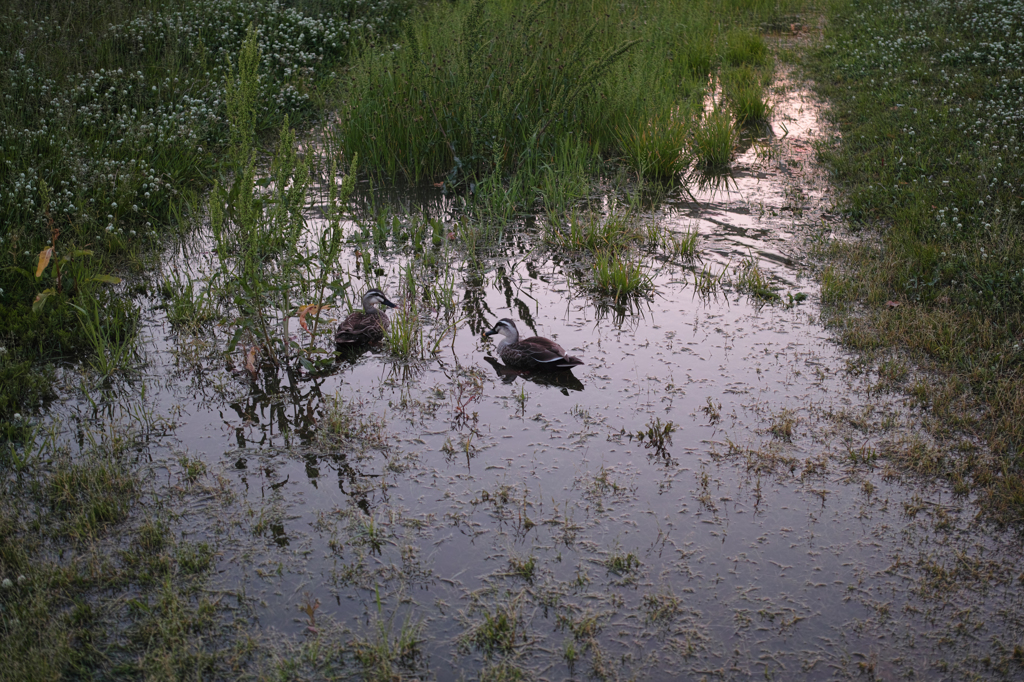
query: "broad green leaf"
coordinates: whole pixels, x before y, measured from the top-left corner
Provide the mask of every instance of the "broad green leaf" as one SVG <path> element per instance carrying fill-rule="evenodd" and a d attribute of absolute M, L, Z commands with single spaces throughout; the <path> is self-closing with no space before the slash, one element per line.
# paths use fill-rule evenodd
<path fill-rule="evenodd" d="M 49 297 L 55 294 L 56 290 L 52 288 L 49 288 L 37 294 L 32 307 L 34 313 L 38 313 L 41 311 Z"/>
<path fill-rule="evenodd" d="M 95 281 L 107 283 L 112 284 L 119 284 L 121 281 L 121 279 L 117 277 L 109 275 L 104 275 L 96 275 L 91 278 L 91 281 Z"/>

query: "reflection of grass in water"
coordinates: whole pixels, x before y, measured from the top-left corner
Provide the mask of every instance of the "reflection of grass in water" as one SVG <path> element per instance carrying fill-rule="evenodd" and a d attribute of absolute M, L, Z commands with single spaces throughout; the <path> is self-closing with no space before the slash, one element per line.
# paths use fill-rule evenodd
<path fill-rule="evenodd" d="M 368 414 L 364 403 L 347 399 L 336 393 L 325 400 L 318 433 L 324 438 L 352 441 L 367 447 L 382 448 L 388 445 L 388 435 L 385 416 L 378 414 Z"/>

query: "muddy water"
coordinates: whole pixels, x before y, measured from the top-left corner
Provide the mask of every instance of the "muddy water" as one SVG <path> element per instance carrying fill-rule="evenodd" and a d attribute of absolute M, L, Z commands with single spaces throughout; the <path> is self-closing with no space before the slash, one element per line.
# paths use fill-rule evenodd
<path fill-rule="evenodd" d="M 673 230 L 699 229 L 703 263 L 719 271 L 755 256 L 783 294 L 808 294 L 793 306 L 760 304 L 728 287 L 707 298 L 694 293 L 694 265 L 651 259 L 656 295 L 617 311 L 583 293 L 570 265 L 537 250 L 528 225 L 501 256 L 473 266 L 461 261 L 453 269 L 461 321 L 428 360 L 401 362 L 384 350 L 348 357 L 326 378 L 246 378 L 224 370 L 208 340 L 175 336 L 156 310 L 148 321 L 147 405 L 177 423 L 172 435 L 153 443 L 152 454 L 169 484 L 178 481 L 174 461 L 183 454 L 204 459 L 210 470 L 177 521 L 180 531 L 215 543 L 219 559 L 210 589 L 237 598 L 238 612 L 272 647 L 289 648 L 319 636 L 393 641 L 405 627 L 420 632 L 420 656 L 405 661 L 413 677 L 461 680 L 504 661 L 524 669 L 527 678 L 745 679 L 750 677 L 828 679 L 866 674 L 931 679 L 1020 673 L 1010 654 L 1022 641 L 1019 539 L 974 522 L 972 505 L 933 482 L 901 481 L 862 461 L 883 448 L 910 447 L 923 436 L 915 413 L 894 393 L 877 390 L 878 375 L 859 366 L 820 323 L 817 287 L 807 277 L 806 240 L 830 238 L 835 222 L 810 146 L 818 134 L 817 106 L 803 89 L 781 91 L 770 137 L 745 147 L 725 180 L 668 198 L 653 216 Z M 587 364 L 557 379 L 501 374 L 485 359 L 495 347 L 479 333 L 506 315 L 520 321 L 520 329 L 552 337 Z M 333 396 L 356 406 L 362 438 L 329 440 L 317 435 Z M 399 292 L 403 258 L 380 263 L 385 291 Z M 447 221 L 450 205 L 437 195 L 418 205 Z M 651 448 L 650 431 L 670 423 L 670 439 Z M 426 328 L 440 337 L 443 320 L 427 316 Z M 299 608 L 320 602 L 313 619 Z M 344 269 L 357 273 L 353 254 Z"/>

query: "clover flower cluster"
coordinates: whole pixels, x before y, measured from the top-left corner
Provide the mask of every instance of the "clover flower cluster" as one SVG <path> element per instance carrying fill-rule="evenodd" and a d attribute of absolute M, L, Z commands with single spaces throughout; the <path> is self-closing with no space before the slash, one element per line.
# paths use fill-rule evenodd
<path fill-rule="evenodd" d="M 871 15 L 893 17 L 890 34 L 875 36 L 869 48 L 830 44 L 826 49 L 845 50 L 854 57 L 845 69 L 859 76 L 874 76 L 884 97 L 886 83 L 899 79 L 919 87 L 922 96 L 942 105 L 939 117 L 924 118 L 917 108 L 897 101 L 893 109 L 902 125 L 894 146 L 896 182 L 889 186 L 874 186 L 876 190 L 899 194 L 901 185 L 920 183 L 936 184 L 943 205 L 934 209 L 938 227 L 953 229 L 985 228 L 1002 213 L 1024 212 L 1024 164 L 1020 163 L 1021 141 L 1024 136 L 1024 1 L 991 0 L 964 3 L 948 0 L 926 3 L 915 0 L 891 0 L 880 7 L 867 8 L 856 20 L 869 21 Z M 922 158 L 921 149 L 948 149 L 953 140 L 966 151 L 935 158 Z M 980 95 L 977 86 L 979 73 L 997 84 Z M 880 144 L 880 140 L 864 140 L 864 147 Z"/>
<path fill-rule="evenodd" d="M 3 114 L 0 118 L 0 219 L 9 225 L 29 227 L 29 241 L 39 241 L 49 220 L 63 216 L 95 239 L 127 241 L 139 232 L 155 236 L 154 224 L 166 216 L 170 202 L 183 183 L 194 182 L 215 165 L 211 150 L 226 143 L 225 82 L 250 23 L 258 27 L 262 55 L 259 106 L 262 125 L 273 126 L 286 115 L 311 110 L 310 94 L 317 78 L 326 78 L 357 38 L 372 39 L 393 19 L 395 0 L 353 0 L 345 17 L 310 17 L 275 0 L 199 0 L 188 4 L 188 11 L 148 11 L 121 25 L 110 25 L 98 40 L 116 47 L 126 68 L 92 70 L 69 75 L 60 82 L 41 76 L 21 50 L 0 51 Z M 36 20 L 12 10 L 0 20 L 25 40 L 59 35 L 59 20 Z M 41 206 L 41 179 L 49 188 L 49 206 Z"/>
<path fill-rule="evenodd" d="M 930 204 L 931 220 L 913 228 L 940 245 L 939 270 L 951 274 L 948 284 L 966 288 L 991 303 L 1021 299 L 1024 288 L 1024 263 L 1016 263 L 1017 255 L 956 247 L 962 239 L 976 239 L 1013 229 L 1024 221 L 1024 22 L 1024 0 L 977 0 L 966 4 L 957 0 L 877 0 L 864 3 L 850 20 L 851 39 L 824 46 L 834 54 L 841 73 L 876 84 L 876 96 L 887 105 L 887 120 L 870 119 L 857 113 L 851 117 L 856 129 L 846 142 L 878 161 L 875 181 L 867 189 L 863 198 L 868 205 L 911 206 L 913 201 Z"/>

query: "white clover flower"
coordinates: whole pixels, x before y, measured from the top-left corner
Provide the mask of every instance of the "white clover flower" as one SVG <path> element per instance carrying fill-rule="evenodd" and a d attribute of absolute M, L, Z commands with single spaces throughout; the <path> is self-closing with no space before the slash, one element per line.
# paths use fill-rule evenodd
<path fill-rule="evenodd" d="M 1 584 L 2 584 L 3 588 L 8 589 L 12 587 L 13 587 L 13 582 L 8 578 L 4 578 Z"/>

